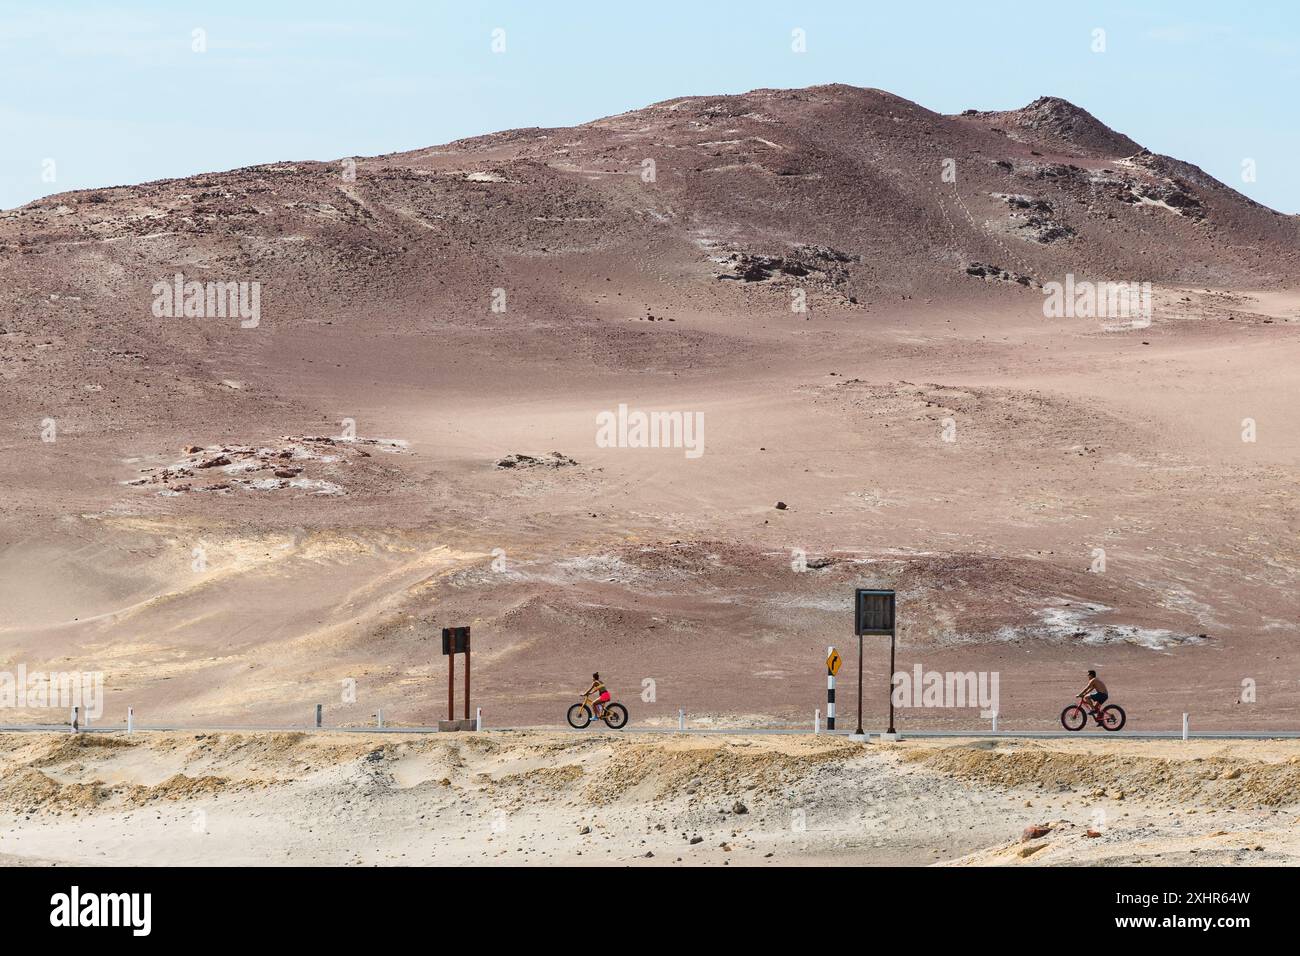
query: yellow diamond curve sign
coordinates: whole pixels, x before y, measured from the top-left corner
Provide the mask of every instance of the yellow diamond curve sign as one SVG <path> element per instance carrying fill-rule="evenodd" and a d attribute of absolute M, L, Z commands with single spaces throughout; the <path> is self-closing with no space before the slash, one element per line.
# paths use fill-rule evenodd
<path fill-rule="evenodd" d="M 842 658 L 837 650 L 831 653 L 827 659 L 827 668 L 829 673 L 833 676 L 837 674 L 842 664 Z"/>

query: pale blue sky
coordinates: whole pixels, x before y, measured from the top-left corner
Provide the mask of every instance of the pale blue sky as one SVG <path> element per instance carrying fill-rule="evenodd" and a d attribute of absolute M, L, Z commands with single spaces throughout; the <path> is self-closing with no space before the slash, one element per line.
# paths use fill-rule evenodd
<path fill-rule="evenodd" d="M 1191 161 L 1254 198 L 1287 213 L 1300 212 L 1296 159 L 1300 152 L 1300 12 L 1291 0 L 1250 4 L 1183 2 L 1118 3 L 824 2 L 495 2 L 155 2 L 0 2 L 0 208 L 9 208 L 53 192 L 142 181 L 280 160 L 321 159 L 394 152 L 510 127 L 570 125 L 677 96 L 838 82 L 883 88 L 942 112 L 1017 107 L 1043 94 L 1066 97 L 1153 150 Z M 807 31 L 807 53 L 791 52 L 792 29 Z M 1106 52 L 1091 52 L 1094 28 L 1106 30 Z M 206 30 L 207 52 L 191 51 L 194 29 Z M 506 52 L 491 51 L 493 29 L 505 30 Z M 1245 158 L 1256 160 L 1257 181 L 1241 179 Z M 56 182 L 41 181 L 45 159 L 55 160 Z"/>

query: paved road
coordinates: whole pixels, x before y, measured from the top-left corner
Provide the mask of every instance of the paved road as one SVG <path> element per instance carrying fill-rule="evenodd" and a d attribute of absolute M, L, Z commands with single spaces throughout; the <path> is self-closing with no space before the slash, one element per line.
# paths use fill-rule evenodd
<path fill-rule="evenodd" d="M 1084 736 L 1168 740 L 1182 739 L 1181 731 L 1123 731 L 1113 734 L 1092 730 L 1072 733 L 1061 730 L 1037 731 L 1030 730 L 962 731 L 902 730 L 903 738 L 996 739 L 1071 739 Z M 142 725 L 135 728 L 139 732 L 228 733 L 233 732 L 305 732 L 318 730 L 309 726 L 218 726 Z M 1200 731 L 1187 734 L 1192 739 L 1250 740 L 1300 739 L 1300 731 Z M 811 730 L 796 728 L 688 728 L 686 733 L 692 735 L 809 735 Z M 438 732 L 436 727 L 322 727 L 322 732 L 382 734 L 429 734 Z M 527 731 L 564 732 L 576 734 L 601 732 L 603 727 L 580 731 L 567 727 L 489 727 L 484 732 Z M 0 732 L 68 732 L 68 725 L 22 725 L 18 726 L 0 726 Z M 677 734 L 678 729 L 670 727 L 631 727 L 619 732 L 646 734 Z M 91 727 L 82 731 L 88 733 L 122 733 L 125 729 L 122 724 Z M 846 736 L 852 731 L 838 728 L 830 734 Z M 880 731 L 871 730 L 873 740 Z"/>

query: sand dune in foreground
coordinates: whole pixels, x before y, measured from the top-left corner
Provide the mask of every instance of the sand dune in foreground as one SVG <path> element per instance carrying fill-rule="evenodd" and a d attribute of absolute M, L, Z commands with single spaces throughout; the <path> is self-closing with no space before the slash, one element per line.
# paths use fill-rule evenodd
<path fill-rule="evenodd" d="M 84 735 L 11 734 L 0 736 L 0 864 L 432 864 L 802 865 L 830 861 L 849 864 L 1059 865 L 1097 864 L 1286 864 L 1300 861 L 1300 843 L 1293 828 L 1300 799 L 1300 741 L 1186 743 L 1099 739 L 1056 741 L 915 741 L 865 747 L 822 736 L 639 736 L 598 733 L 573 735 L 539 731 L 457 735 L 255 733 Z M 1031 825 L 1047 831 L 1024 839 Z"/>

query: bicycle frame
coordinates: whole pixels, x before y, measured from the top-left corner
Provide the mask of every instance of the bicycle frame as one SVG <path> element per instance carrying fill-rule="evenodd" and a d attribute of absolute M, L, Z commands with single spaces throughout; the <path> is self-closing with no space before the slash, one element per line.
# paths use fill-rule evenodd
<path fill-rule="evenodd" d="M 1064 709 L 1061 715 L 1061 721 L 1066 730 L 1073 731 L 1081 730 L 1087 726 L 1089 718 L 1093 719 L 1098 725 L 1108 731 L 1115 731 L 1123 729 L 1127 722 L 1127 716 L 1121 706 L 1108 701 L 1101 705 L 1084 697 L 1076 697 L 1076 701 Z M 1082 714 L 1082 720 L 1078 726 L 1071 726 L 1072 714 Z"/>

